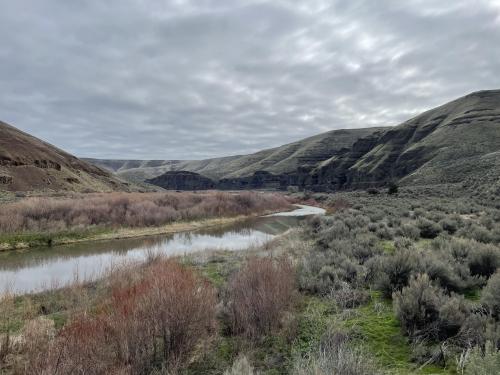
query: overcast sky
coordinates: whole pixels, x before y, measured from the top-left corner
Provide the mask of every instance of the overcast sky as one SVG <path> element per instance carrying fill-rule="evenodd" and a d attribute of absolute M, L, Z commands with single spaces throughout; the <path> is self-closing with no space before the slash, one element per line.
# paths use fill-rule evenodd
<path fill-rule="evenodd" d="M 500 88 L 500 0 L 306 0 L 302 1 L 284 0 L 256 1 L 238 0 L 88 0 L 2 0 L 0 15 L 0 119 L 79 156 L 134 159 L 194 159 L 246 153 L 286 143 L 332 129 L 395 125 L 422 111 L 477 90 Z"/>

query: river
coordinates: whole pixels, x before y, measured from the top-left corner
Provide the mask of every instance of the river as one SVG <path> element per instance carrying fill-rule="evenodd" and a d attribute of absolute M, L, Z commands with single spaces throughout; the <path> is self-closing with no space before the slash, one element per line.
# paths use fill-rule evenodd
<path fill-rule="evenodd" d="M 224 250 L 237 251 L 261 245 L 298 224 L 308 215 L 325 214 L 323 209 L 310 206 L 298 205 L 296 210 L 252 218 L 221 227 L 164 235 L 119 240 L 86 242 L 76 244 L 12 251 L 0 253 L 0 292 L 8 292 L 18 294 L 41 291 L 61 287 L 77 280 L 93 280 L 111 267 L 131 261 L 145 261 L 152 255 L 159 254 L 167 256 L 181 255 L 210 250 Z"/>

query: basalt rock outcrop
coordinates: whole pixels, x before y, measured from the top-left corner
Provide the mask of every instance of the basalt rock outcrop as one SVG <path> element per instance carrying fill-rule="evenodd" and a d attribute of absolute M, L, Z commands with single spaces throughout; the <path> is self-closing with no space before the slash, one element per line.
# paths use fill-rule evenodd
<path fill-rule="evenodd" d="M 146 182 L 163 188 L 169 190 L 207 190 L 216 188 L 216 184 L 209 178 L 196 173 L 187 171 L 169 171 L 162 175 L 146 181 Z"/>

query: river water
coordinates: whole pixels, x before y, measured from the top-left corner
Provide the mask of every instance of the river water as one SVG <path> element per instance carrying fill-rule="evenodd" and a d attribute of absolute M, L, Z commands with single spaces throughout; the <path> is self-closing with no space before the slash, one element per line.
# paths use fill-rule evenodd
<path fill-rule="evenodd" d="M 118 240 L 91 242 L 40 248 L 35 248 L 19 251 L 0 252 L 0 293 L 5 292 L 20 294 L 57 288 L 78 280 L 93 280 L 113 266 L 132 261 L 146 261 L 149 256 L 157 254 L 168 256 L 181 255 L 210 250 L 224 250 L 237 251 L 261 245 L 298 224 L 308 215 L 325 214 L 323 209 L 310 206 L 298 205 L 296 210 L 254 218 L 221 227 L 164 235 Z"/>

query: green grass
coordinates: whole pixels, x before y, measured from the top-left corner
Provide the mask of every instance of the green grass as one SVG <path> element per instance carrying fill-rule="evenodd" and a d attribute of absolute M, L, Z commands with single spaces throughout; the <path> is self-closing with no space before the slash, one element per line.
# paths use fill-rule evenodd
<path fill-rule="evenodd" d="M 357 316 L 345 321 L 344 325 L 360 335 L 359 343 L 372 353 L 379 363 L 392 374 L 402 375 L 411 374 L 453 374 L 448 370 L 439 367 L 431 365 L 426 366 L 419 371 L 415 370 L 416 365 L 411 362 L 411 349 L 407 339 L 401 332 L 400 325 L 393 312 L 391 301 L 382 299 L 378 293 L 374 293 L 372 297 L 372 301 L 367 305 L 357 309 Z"/>
<path fill-rule="evenodd" d="M 228 335 L 224 320 L 220 320 L 219 335 L 210 351 L 190 365 L 184 374 L 220 374 L 232 365 L 241 352 L 247 356 L 258 373 L 264 375 L 284 375 L 289 374 L 296 356 L 305 355 L 314 350 L 329 327 L 336 321 L 336 316 L 332 312 L 332 304 L 328 301 L 321 298 L 301 295 L 297 304 L 296 309 L 285 321 L 284 325 L 280 331 L 262 338 L 255 342 L 248 341 L 242 337 Z M 210 263 L 203 266 L 203 269 L 216 267 Z"/>
<path fill-rule="evenodd" d="M 396 250 L 395 246 L 394 241 L 384 240 L 379 242 L 379 245 L 383 252 L 387 254 L 393 254 Z"/>
<path fill-rule="evenodd" d="M 304 355 L 312 351 L 318 343 L 329 327 L 334 325 L 336 318 L 332 313 L 333 307 L 331 302 L 318 297 L 304 296 L 300 304 L 297 319 L 297 335 L 292 344 L 291 352 L 293 356 Z"/>
<path fill-rule="evenodd" d="M 6 244 L 13 248 L 20 247 L 21 244 L 24 244 L 24 247 L 37 247 L 50 246 L 60 244 L 70 240 L 80 240 L 100 234 L 111 232 L 111 230 L 103 227 L 96 227 L 87 229 L 69 230 L 57 232 L 31 232 L 7 234 L 0 234 L 0 244 Z"/>
<path fill-rule="evenodd" d="M 474 289 L 466 290 L 464 293 L 464 297 L 468 300 L 475 302 L 479 301 L 481 298 L 481 290 L 480 288 L 476 288 Z"/>
<path fill-rule="evenodd" d="M 220 287 L 226 282 L 227 274 L 227 269 L 228 265 L 222 261 L 211 261 L 202 267 L 202 274 L 210 280 L 215 286 Z"/>

